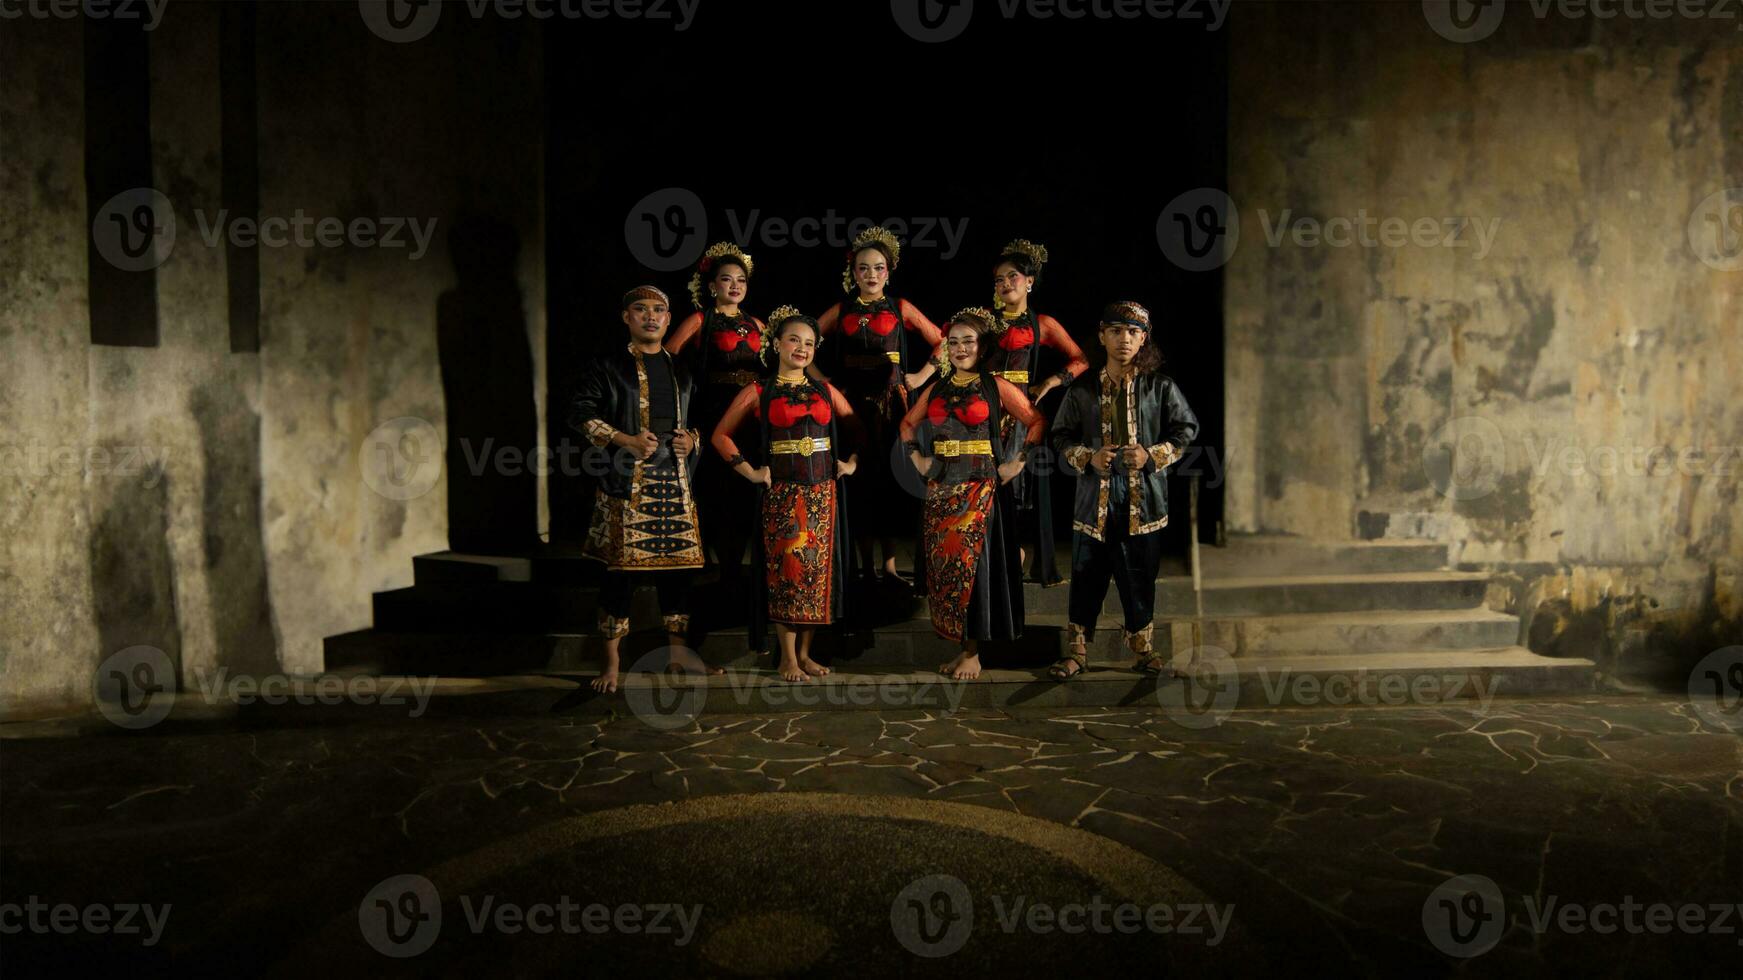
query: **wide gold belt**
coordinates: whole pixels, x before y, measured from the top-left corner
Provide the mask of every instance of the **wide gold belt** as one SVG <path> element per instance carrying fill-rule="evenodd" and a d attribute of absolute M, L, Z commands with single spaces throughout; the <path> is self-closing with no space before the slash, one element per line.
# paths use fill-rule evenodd
<path fill-rule="evenodd" d="M 827 437 L 805 437 L 791 440 L 775 440 L 771 442 L 771 452 L 779 454 L 793 454 L 803 456 L 808 456 L 817 452 L 828 451 L 831 447 L 831 440 Z"/>
<path fill-rule="evenodd" d="M 758 376 L 756 372 L 749 370 L 732 370 L 710 372 L 710 382 L 716 384 L 730 384 L 742 386 L 750 384 L 758 380 Z"/>
<path fill-rule="evenodd" d="M 864 368 L 881 366 L 886 361 L 890 363 L 900 363 L 900 351 L 887 351 L 882 354 L 849 354 L 844 356 L 844 362 L 848 367 L 857 368 Z"/>
<path fill-rule="evenodd" d="M 936 457 L 950 457 L 984 455 L 992 455 L 992 444 L 990 440 L 940 440 L 934 442 L 932 455 Z"/>
<path fill-rule="evenodd" d="M 997 371 L 991 372 L 996 375 L 1013 384 L 1026 385 L 1029 381 L 1029 372 L 1025 370 L 1013 370 L 1011 371 Z"/>

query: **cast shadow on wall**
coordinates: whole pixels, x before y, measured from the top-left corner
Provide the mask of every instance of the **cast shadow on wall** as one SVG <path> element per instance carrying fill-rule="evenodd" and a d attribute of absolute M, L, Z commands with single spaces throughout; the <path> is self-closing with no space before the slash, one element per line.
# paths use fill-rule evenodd
<path fill-rule="evenodd" d="M 530 459 L 538 444 L 533 367 L 521 289 L 516 277 L 521 242 L 514 226 L 498 219 L 477 215 L 460 217 L 451 227 L 447 241 L 459 285 L 440 296 L 437 314 L 438 353 L 446 408 L 447 436 L 445 459 L 448 493 L 449 545 L 455 551 L 488 554 L 524 554 L 537 547 L 537 478 Z"/>

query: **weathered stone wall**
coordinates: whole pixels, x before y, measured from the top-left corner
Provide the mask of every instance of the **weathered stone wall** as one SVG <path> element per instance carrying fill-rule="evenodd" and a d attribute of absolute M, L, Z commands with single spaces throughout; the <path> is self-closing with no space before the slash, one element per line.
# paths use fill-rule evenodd
<path fill-rule="evenodd" d="M 446 546 L 445 487 L 401 501 L 371 491 L 360 476 L 359 449 L 378 423 L 410 415 L 442 428 L 445 410 L 435 342 L 439 297 L 456 285 L 445 236 L 456 215 L 481 213 L 515 227 L 521 242 L 518 278 L 531 349 L 544 351 L 539 50 L 528 28 L 455 19 L 416 43 L 391 44 L 367 30 L 355 4 L 260 4 L 257 25 L 260 217 L 411 218 L 435 230 L 424 255 L 415 246 L 311 245 L 260 248 L 261 351 L 230 353 L 224 247 L 202 239 L 223 205 L 218 5 L 171 4 L 151 37 L 153 185 L 174 204 L 176 246 L 158 270 L 160 345 L 152 348 L 92 346 L 89 328 L 81 21 L 27 18 L 0 23 L 0 188 L 0 504 L 0 706 L 16 709 L 88 700 L 93 667 L 122 647 L 149 643 L 176 658 L 185 679 L 208 668 L 305 673 L 321 669 L 321 637 L 368 625 L 370 592 L 410 584 L 412 555 Z"/>
<path fill-rule="evenodd" d="M 1227 268 L 1229 527 L 1329 537 L 1427 536 L 1454 543 L 1455 561 L 1502 572 L 1496 601 L 1526 618 L 1525 638 L 1534 648 L 1599 657 L 1617 674 L 1675 676 L 1691 657 L 1742 639 L 1743 501 L 1739 501 L 1743 415 L 1734 380 L 1743 375 L 1743 268 L 1743 209 L 1743 36 L 1735 19 L 1593 19 L 1514 2 L 1489 37 L 1455 42 L 1434 30 L 1421 3 L 1240 5 L 1232 26 L 1230 193 L 1240 211 L 1240 241 Z M 1332 246 L 1278 227 L 1336 218 L 1471 219 L 1452 244 L 1390 246 L 1375 225 L 1368 245 Z M 1698 208 L 1731 222 L 1721 238 Z"/>

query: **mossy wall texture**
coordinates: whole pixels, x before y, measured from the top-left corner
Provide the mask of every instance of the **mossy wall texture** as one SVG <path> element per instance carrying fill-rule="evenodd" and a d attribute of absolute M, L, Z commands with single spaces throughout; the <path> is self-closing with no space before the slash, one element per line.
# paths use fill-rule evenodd
<path fill-rule="evenodd" d="M 357 240 L 259 248 L 260 351 L 231 353 L 225 243 L 207 241 L 222 212 L 221 4 L 171 4 L 149 36 L 152 184 L 173 206 L 178 234 L 157 272 L 159 344 L 152 348 L 91 344 L 83 77 L 84 25 L 79 19 L 21 17 L 0 25 L 0 184 L 7 198 L 0 208 L 0 612 L 0 704 L 15 708 L 89 700 L 93 668 L 115 650 L 144 643 L 168 652 L 186 678 L 198 670 L 318 672 L 323 636 L 369 625 L 371 591 L 410 584 L 412 555 L 446 547 L 445 483 L 404 500 L 372 491 L 361 477 L 359 450 L 379 423 L 411 415 L 441 431 L 445 420 L 436 331 L 439 298 L 457 284 L 446 234 L 458 215 L 484 215 L 515 228 L 521 245 L 518 273 L 530 349 L 543 352 L 544 298 L 540 212 L 542 121 L 539 44 L 529 27 L 451 19 L 419 41 L 395 44 L 369 31 L 353 4 L 259 4 L 256 37 L 260 217 L 404 220 L 401 247 Z M 421 255 L 409 229 L 414 221 L 428 233 Z"/>
<path fill-rule="evenodd" d="M 1527 618 L 1524 639 L 1536 648 L 1601 657 L 1613 673 L 1674 676 L 1692 658 L 1739 639 L 1743 546 L 1743 402 L 1735 394 L 1743 369 L 1743 34 L 1735 17 L 1596 18 L 1584 7 L 1519 3 L 1451 38 L 1435 29 L 1433 4 L 1241 4 L 1232 26 L 1230 194 L 1239 210 L 1239 242 L 1227 267 L 1229 527 L 1327 537 L 1428 537 L 1452 543 L 1455 562 L 1502 572 L 1495 601 Z"/>

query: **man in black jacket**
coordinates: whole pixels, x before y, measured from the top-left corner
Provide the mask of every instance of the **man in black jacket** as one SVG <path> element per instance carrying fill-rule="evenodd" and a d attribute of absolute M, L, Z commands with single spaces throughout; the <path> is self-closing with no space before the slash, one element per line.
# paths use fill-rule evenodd
<path fill-rule="evenodd" d="M 640 286 L 624 295 L 622 316 L 630 337 L 626 349 L 605 356 L 588 369 L 572 402 L 567 424 L 609 455 L 610 465 L 599 481 L 592 523 L 583 554 L 607 565 L 600 597 L 599 629 L 606 645 L 602 673 L 591 685 L 606 694 L 617 689 L 621 638 L 628 633 L 631 596 L 638 584 L 655 585 L 664 623 L 673 649 L 684 649 L 688 628 L 687 597 L 694 571 L 704 565 L 691 483 L 700 433 L 685 427 L 695 386 L 688 371 L 660 346 L 671 320 L 668 296 L 653 286 Z"/>
<path fill-rule="evenodd" d="M 1100 319 L 1099 338 L 1108 358 L 1102 371 L 1084 374 L 1070 384 L 1050 429 L 1050 441 L 1057 457 L 1078 476 L 1074 506 L 1072 568 L 1069 599 L 1070 653 L 1049 670 L 1054 679 L 1067 680 L 1087 668 L 1087 648 L 1111 578 L 1121 598 L 1126 646 L 1137 658 L 1136 669 L 1159 675 L 1165 666 L 1153 648 L 1153 615 L 1156 580 L 1161 559 L 1161 530 L 1168 522 L 1165 469 L 1178 460 L 1198 433 L 1197 419 L 1173 379 L 1158 372 L 1162 357 L 1152 338 L 1150 312 L 1133 301 L 1110 303 Z"/>

